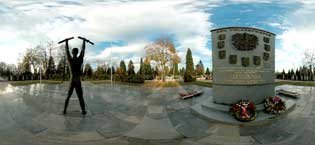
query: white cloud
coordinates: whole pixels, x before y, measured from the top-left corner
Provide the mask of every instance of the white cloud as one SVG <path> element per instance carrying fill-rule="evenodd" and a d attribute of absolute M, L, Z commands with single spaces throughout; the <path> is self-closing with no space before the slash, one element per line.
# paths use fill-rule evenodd
<path fill-rule="evenodd" d="M 276 68 L 279 72 L 283 69 L 287 70 L 302 65 L 303 57 L 303 53 L 306 51 L 311 51 L 315 52 L 315 43 L 314 39 L 315 33 L 315 20 L 313 19 L 315 15 L 314 11 L 310 10 L 310 7 L 314 8 L 315 3 L 305 1 L 302 7 L 291 13 L 284 21 L 290 24 L 283 33 L 276 38 L 280 39 L 280 48 L 276 52 Z"/>
<path fill-rule="evenodd" d="M 143 48 L 150 38 L 160 35 L 170 34 L 174 36 L 178 42 L 179 46 L 177 51 L 180 53 L 186 53 L 186 48 L 191 48 L 196 55 L 211 57 L 211 52 L 206 45 L 208 39 L 209 31 L 212 25 L 208 20 L 210 14 L 205 12 L 202 8 L 214 7 L 220 1 L 214 1 L 210 2 L 189 0 L 179 1 L 156 0 L 152 1 L 129 1 L 125 2 L 115 1 L 98 2 L 92 1 L 86 1 L 79 3 L 71 3 L 63 4 L 57 1 L 51 1 L 47 2 L 37 1 L 28 2 L 22 1 L 9 1 L 5 3 L 10 8 L 5 14 L 0 14 L 0 18 L 4 20 L 0 25 L 1 30 L 6 27 L 5 33 L 11 34 L 15 34 L 16 38 L 13 43 L 20 44 L 21 49 L 27 48 L 30 44 L 35 45 L 46 40 L 52 40 L 56 42 L 66 37 L 82 35 L 96 42 L 105 41 L 113 41 L 118 40 L 127 42 L 128 46 L 118 47 L 113 47 L 113 55 L 125 58 L 140 56 L 144 55 Z M 109 55 L 109 49 L 104 49 L 99 55 L 88 51 L 87 60 L 108 59 Z M 73 46 L 81 45 L 79 41 L 71 41 Z M 10 48 L 11 46 L 0 44 L 1 49 L 5 46 Z M 17 58 L 12 57 L 10 62 Z"/>

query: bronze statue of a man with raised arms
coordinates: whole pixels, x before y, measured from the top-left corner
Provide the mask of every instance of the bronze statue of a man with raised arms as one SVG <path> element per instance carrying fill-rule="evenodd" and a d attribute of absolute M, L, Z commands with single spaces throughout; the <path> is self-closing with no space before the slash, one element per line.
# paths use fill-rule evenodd
<path fill-rule="evenodd" d="M 74 89 L 75 89 L 80 103 L 80 105 L 82 112 L 83 115 L 86 115 L 85 105 L 83 96 L 83 92 L 81 82 L 81 70 L 83 62 L 84 54 L 85 54 L 86 42 L 90 43 L 90 44 L 94 45 L 94 43 L 93 43 L 87 39 L 79 36 L 78 38 L 83 40 L 83 41 L 80 54 L 78 57 L 78 52 L 79 52 L 78 48 L 73 48 L 72 51 L 72 58 L 69 51 L 69 46 L 68 41 L 74 38 L 75 37 L 71 37 L 58 42 L 58 44 L 65 42 L 65 49 L 68 62 L 70 66 L 71 76 L 70 83 L 70 87 L 68 91 L 68 95 L 65 101 L 64 110 L 63 109 L 63 114 L 65 114 L 67 113 L 67 109 L 69 102 L 69 100 L 72 94 Z"/>

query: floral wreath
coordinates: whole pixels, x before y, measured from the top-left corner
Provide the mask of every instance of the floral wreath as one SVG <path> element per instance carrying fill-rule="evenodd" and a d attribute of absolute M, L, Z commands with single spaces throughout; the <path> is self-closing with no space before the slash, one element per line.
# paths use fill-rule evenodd
<path fill-rule="evenodd" d="M 246 122 L 255 120 L 257 115 L 256 108 L 255 104 L 247 100 L 241 100 L 237 103 L 232 105 L 231 109 L 230 110 L 231 114 L 235 117 L 235 119 L 239 121 Z"/>
<path fill-rule="evenodd" d="M 267 97 L 265 100 L 264 107 L 265 107 L 264 111 L 267 113 L 272 114 L 279 114 L 285 112 L 286 108 L 285 103 L 279 96 L 270 96 L 272 97 Z"/>

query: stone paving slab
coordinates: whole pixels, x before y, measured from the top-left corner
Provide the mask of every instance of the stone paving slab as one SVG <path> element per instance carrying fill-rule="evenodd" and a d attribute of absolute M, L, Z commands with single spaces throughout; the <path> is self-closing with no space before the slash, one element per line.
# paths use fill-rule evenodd
<path fill-rule="evenodd" d="M 196 117 L 191 113 L 191 109 L 189 108 L 185 108 L 187 109 L 183 109 L 172 112 L 168 114 L 171 121 L 174 127 L 178 132 L 184 136 L 189 138 L 192 137 L 203 137 L 209 135 L 208 128 L 211 126 L 209 122 L 206 121 Z"/>
<path fill-rule="evenodd" d="M 134 128 L 136 125 L 136 124 L 122 120 L 119 119 L 114 117 L 111 115 L 107 115 L 105 117 L 106 119 L 103 123 L 102 121 L 103 125 L 100 128 L 96 129 L 97 132 L 105 138 L 112 138 L 122 136 L 127 132 Z"/>
<path fill-rule="evenodd" d="M 142 122 L 138 125 L 132 130 L 126 134 L 125 135 L 125 136 L 134 138 L 149 139 L 156 139 L 154 140 L 163 139 L 175 139 L 181 137 L 181 135 L 176 131 L 172 125 L 171 121 L 167 118 L 159 119 L 153 119 L 146 116 L 145 116 Z"/>
<path fill-rule="evenodd" d="M 116 85 L 114 89 L 108 85 L 94 85 L 83 83 L 85 99 L 90 114 L 85 117 L 81 116 L 80 108 L 74 92 L 73 99 L 69 106 L 70 112 L 73 111 L 78 115 L 65 115 L 60 114 L 62 110 L 67 88 L 67 84 L 57 85 L 52 84 L 46 85 L 33 85 L 13 87 L 9 87 L 6 85 L 0 86 L 0 144 L 15 145 L 30 145 L 34 144 L 57 145 L 100 145 L 102 144 L 133 145 L 208 145 L 233 144 L 238 145 L 251 144 L 255 145 L 262 144 L 285 145 L 312 145 L 315 141 L 315 118 L 312 114 L 314 103 L 313 87 L 305 87 L 284 85 L 277 88 L 293 89 L 302 95 L 297 101 L 295 110 L 285 116 L 264 125 L 247 126 L 227 125 L 204 120 L 194 115 L 190 108 L 191 106 L 207 100 L 212 95 L 212 89 L 210 88 L 195 86 L 185 86 L 173 88 L 162 89 L 145 89 L 134 86 L 124 86 Z M 178 92 L 185 91 L 190 88 L 203 90 L 204 94 L 199 97 L 185 100 L 179 99 Z M 153 117 L 147 114 L 152 114 L 159 115 L 160 118 Z M 7 87 L 10 91 L 5 91 Z"/>

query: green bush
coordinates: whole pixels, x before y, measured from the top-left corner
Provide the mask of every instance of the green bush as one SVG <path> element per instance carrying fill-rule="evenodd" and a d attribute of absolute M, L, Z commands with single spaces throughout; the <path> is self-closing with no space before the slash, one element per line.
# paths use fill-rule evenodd
<path fill-rule="evenodd" d="M 145 75 L 144 79 L 147 80 L 153 80 L 154 78 L 154 76 L 152 75 Z"/>
<path fill-rule="evenodd" d="M 191 75 L 190 73 L 185 73 L 184 76 L 184 82 L 191 82 L 196 81 L 196 78 Z"/>
<path fill-rule="evenodd" d="M 134 75 L 128 76 L 128 82 L 131 83 L 144 83 L 145 80 L 143 75 L 139 74 Z"/>
<path fill-rule="evenodd" d="M 127 75 L 121 75 L 117 76 L 117 80 L 116 78 L 117 81 L 126 82 L 128 81 L 128 79 Z"/>

